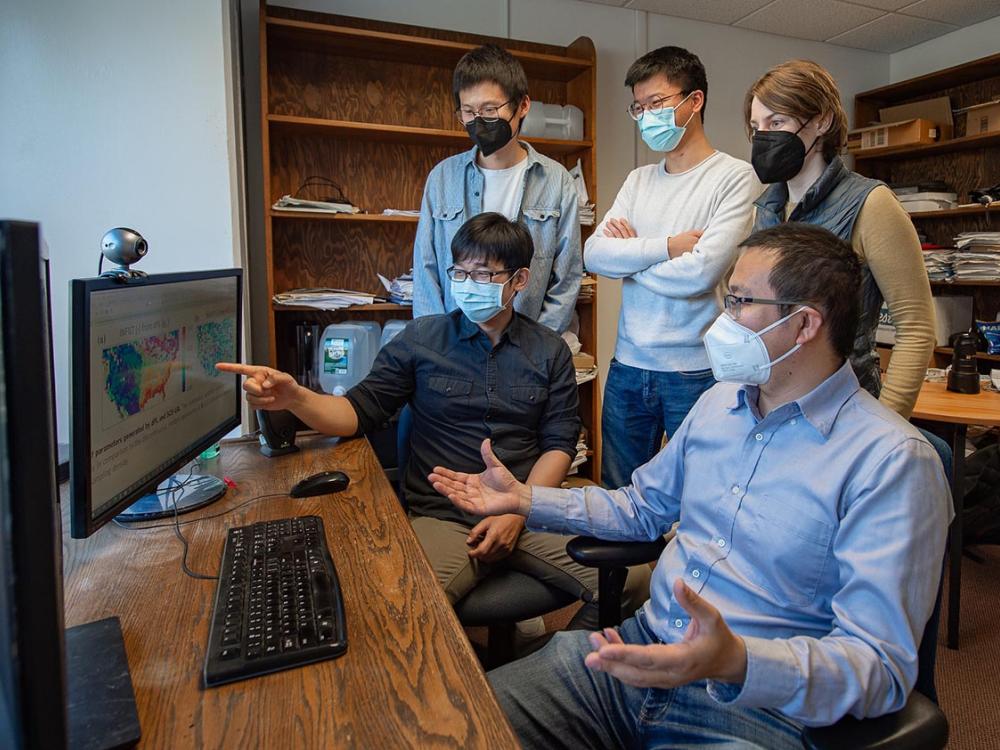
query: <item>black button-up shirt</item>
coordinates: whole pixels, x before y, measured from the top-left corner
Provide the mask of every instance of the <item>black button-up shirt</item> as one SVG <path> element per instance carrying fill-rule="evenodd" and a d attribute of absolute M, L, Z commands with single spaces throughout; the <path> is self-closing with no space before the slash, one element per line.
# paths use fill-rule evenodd
<path fill-rule="evenodd" d="M 517 313 L 494 348 L 487 336 L 458 309 L 450 314 L 417 318 L 379 352 L 369 376 L 345 394 L 357 413 L 360 434 L 375 430 L 408 402 L 413 414 L 410 456 L 403 487 L 411 512 L 475 525 L 480 518 L 460 511 L 432 488 L 426 477 L 438 465 L 475 474 L 485 469 L 479 449 L 484 438 L 491 438 L 494 452 L 519 480 L 525 481 L 538 458 L 547 451 L 560 450 L 575 457 L 580 425 L 578 414 L 578 392 L 570 350 L 559 334 Z"/>

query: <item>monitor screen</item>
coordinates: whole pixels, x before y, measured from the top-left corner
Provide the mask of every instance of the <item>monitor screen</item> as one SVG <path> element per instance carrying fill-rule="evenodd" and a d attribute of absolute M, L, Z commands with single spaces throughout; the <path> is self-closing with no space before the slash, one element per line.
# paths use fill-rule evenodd
<path fill-rule="evenodd" d="M 65 747 L 66 740 L 60 528 L 55 480 L 55 450 L 46 265 L 40 250 L 40 236 L 37 224 L 0 220 L 0 747 Z"/>
<path fill-rule="evenodd" d="M 71 283 L 72 399 L 72 536 L 87 536 L 240 424 L 241 394 L 238 376 L 215 370 L 216 361 L 238 361 L 240 350 L 242 277 L 240 269 L 151 276 L 124 284 L 106 279 L 76 280 Z"/>

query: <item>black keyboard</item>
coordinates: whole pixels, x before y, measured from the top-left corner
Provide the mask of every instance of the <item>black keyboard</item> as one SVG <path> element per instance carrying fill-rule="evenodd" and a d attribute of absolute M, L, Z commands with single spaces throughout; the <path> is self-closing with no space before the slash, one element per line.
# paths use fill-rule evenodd
<path fill-rule="evenodd" d="M 204 685 L 213 686 L 336 657 L 347 649 L 347 638 L 343 602 L 335 568 L 326 543 L 322 520 L 314 515 L 258 523 L 230 529 L 224 549 L 204 669 Z"/>

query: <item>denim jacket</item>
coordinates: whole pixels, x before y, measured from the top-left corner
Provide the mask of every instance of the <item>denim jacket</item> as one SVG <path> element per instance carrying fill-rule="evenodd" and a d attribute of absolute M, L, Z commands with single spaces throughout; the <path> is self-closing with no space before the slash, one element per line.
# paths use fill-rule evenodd
<path fill-rule="evenodd" d="M 517 295 L 514 306 L 517 311 L 558 332 L 565 331 L 570 325 L 581 283 L 583 267 L 577 193 L 571 176 L 561 164 L 537 152 L 528 144 L 521 142 L 528 154 L 520 219 L 527 227 L 535 244 L 529 285 Z M 457 310 L 446 272 L 453 262 L 451 248 L 452 239 L 464 222 L 482 212 L 484 178 L 475 160 L 478 148 L 474 148 L 441 161 L 430 172 L 425 186 L 414 249 L 414 266 L 413 316 L 418 317 Z"/>

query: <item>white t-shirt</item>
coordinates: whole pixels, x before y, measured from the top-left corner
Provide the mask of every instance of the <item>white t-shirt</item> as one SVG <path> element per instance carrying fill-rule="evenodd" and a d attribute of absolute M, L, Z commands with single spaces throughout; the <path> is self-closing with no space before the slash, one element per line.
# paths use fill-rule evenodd
<path fill-rule="evenodd" d="M 526 156 L 512 167 L 501 169 L 488 169 L 480 167 L 484 177 L 483 200 L 483 212 L 498 212 L 514 222 L 519 219 L 524 186 L 524 176 L 528 162 Z"/>

